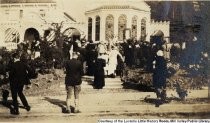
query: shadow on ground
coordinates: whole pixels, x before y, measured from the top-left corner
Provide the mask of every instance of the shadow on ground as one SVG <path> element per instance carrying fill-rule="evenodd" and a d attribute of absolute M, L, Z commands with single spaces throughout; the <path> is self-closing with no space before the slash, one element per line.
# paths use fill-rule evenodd
<path fill-rule="evenodd" d="M 2 101 L 0 101 L 0 105 L 2 105 L 7 108 L 8 108 L 8 109 L 10 113 L 10 114 L 14 114 L 14 109 L 12 104 L 12 100 L 5 100 L 7 101 L 4 100 Z M 25 108 L 23 106 L 19 106 L 21 108 Z"/>
<path fill-rule="evenodd" d="M 208 104 L 210 103 L 210 99 L 206 98 L 202 98 L 190 99 L 185 99 L 183 100 L 177 97 L 171 97 L 165 98 L 167 99 L 163 101 L 158 99 L 154 98 L 145 97 L 144 102 L 148 103 L 153 104 L 157 107 L 159 107 L 161 105 L 170 103 L 177 104 L 206 104 L 204 103 Z"/>
<path fill-rule="evenodd" d="M 139 83 L 129 82 L 125 82 L 122 84 L 124 89 L 132 89 L 144 92 L 154 92 L 154 88 L 153 90 L 152 86 L 144 85 Z"/>
<path fill-rule="evenodd" d="M 57 106 L 61 108 L 61 112 L 63 113 L 67 113 L 66 108 L 66 102 L 62 100 L 49 98 L 50 97 L 45 97 L 44 100 L 48 101 L 48 102 Z M 74 111 L 74 107 L 71 106 L 70 108 L 72 112 Z"/>

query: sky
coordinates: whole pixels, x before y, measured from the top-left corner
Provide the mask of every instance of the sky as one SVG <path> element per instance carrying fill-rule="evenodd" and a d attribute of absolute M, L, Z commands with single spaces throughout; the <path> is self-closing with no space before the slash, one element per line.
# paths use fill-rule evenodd
<path fill-rule="evenodd" d="M 64 9 L 64 11 L 65 11 L 69 14 L 74 18 L 77 20 L 80 19 L 78 20 L 83 20 L 83 21 L 85 20 L 85 16 L 84 13 L 86 10 L 86 5 L 87 7 L 89 3 L 93 3 L 89 1 L 94 1 L 92 0 L 57 0 L 58 3 L 60 7 Z"/>
<path fill-rule="evenodd" d="M 65 10 L 63 11 L 65 11 L 69 14 L 74 18 L 77 20 L 81 20 L 85 21 L 85 17 L 84 12 L 88 10 L 91 10 L 91 8 L 95 8 L 95 6 L 103 3 L 109 4 L 118 3 L 126 3 L 128 1 L 138 1 L 138 0 L 56 0 L 59 6 Z M 143 1 L 144 0 L 140 0 L 139 1 Z"/>

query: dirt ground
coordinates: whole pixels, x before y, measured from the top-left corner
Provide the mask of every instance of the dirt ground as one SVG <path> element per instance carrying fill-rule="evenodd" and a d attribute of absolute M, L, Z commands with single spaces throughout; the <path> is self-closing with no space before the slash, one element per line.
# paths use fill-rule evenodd
<path fill-rule="evenodd" d="M 68 122 L 75 123 L 98 123 L 99 120 L 104 119 L 152 119 L 186 119 L 186 118 L 188 114 L 184 115 L 178 115 L 174 113 L 175 114 L 162 114 L 156 115 L 158 114 L 150 115 L 140 114 L 126 115 L 116 115 L 108 116 L 110 115 L 104 116 L 97 115 L 91 116 L 68 116 L 70 115 L 62 116 L 53 116 L 49 117 L 44 115 L 41 117 L 27 117 L 15 118 L 18 122 L 34 122 L 51 123 L 56 123 L 60 122 L 64 123 Z M 195 114 L 194 119 L 208 119 L 210 116 L 210 114 L 201 114 L 200 115 L 196 115 Z M 7 119 L 9 118 L 2 119 L 1 117 L 1 122 L 14 122 L 14 118 L 13 118 Z"/>
<path fill-rule="evenodd" d="M 28 112 L 21 108 L 20 111 L 21 112 L 20 116 L 15 116 L 10 114 L 7 108 L 0 105 L 1 110 L 0 111 L 0 122 L 64 122 L 93 123 L 97 123 L 101 119 L 166 119 L 182 119 L 193 118 L 197 119 L 204 118 L 209 118 L 210 113 L 206 112 L 206 107 L 210 104 L 210 100 L 206 98 L 203 98 L 207 95 L 202 95 L 201 91 L 196 92 L 192 91 L 189 96 L 185 101 L 182 101 L 169 94 L 168 102 L 160 107 L 155 107 L 154 101 L 155 97 L 154 92 L 143 92 L 138 90 L 132 89 L 124 89 L 120 80 L 120 78 L 107 78 L 106 84 L 105 88 L 101 90 L 93 89 L 91 85 L 86 82 L 91 80 L 91 78 L 83 78 L 82 90 L 80 97 L 80 108 L 82 112 L 78 114 L 68 114 L 62 113 L 63 108 L 65 108 L 65 102 L 66 94 L 64 84 L 64 75 L 61 70 L 60 77 L 52 79 L 52 75 L 39 75 L 39 78 L 31 81 L 32 85 L 30 89 L 25 90 L 26 95 L 29 102 L 32 107 L 32 111 Z M 196 94 L 198 94 L 199 98 L 193 98 L 191 97 Z M 198 112 L 197 113 L 193 111 L 195 108 Z M 11 97 L 9 100 L 11 101 Z"/>

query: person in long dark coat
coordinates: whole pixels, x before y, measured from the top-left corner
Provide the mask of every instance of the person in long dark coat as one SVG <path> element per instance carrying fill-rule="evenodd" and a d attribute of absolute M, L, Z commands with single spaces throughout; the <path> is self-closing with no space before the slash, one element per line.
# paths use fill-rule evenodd
<path fill-rule="evenodd" d="M 162 98 L 160 99 L 164 100 L 166 96 L 166 86 L 167 70 L 167 64 L 165 58 L 163 56 L 163 51 L 159 50 L 157 53 L 157 55 L 155 59 L 155 66 L 153 74 L 153 86 L 155 87 L 155 91 L 157 96 L 157 98 Z"/>
<path fill-rule="evenodd" d="M 95 49 L 97 49 L 94 47 L 96 47 L 92 42 L 92 40 L 88 45 L 87 43 L 86 52 L 86 56 L 85 60 L 86 58 L 88 68 L 87 69 L 87 75 L 91 75 L 90 76 L 94 75 L 94 68 L 95 70 L 94 62 L 97 57 L 97 53 Z"/>
<path fill-rule="evenodd" d="M 30 79 L 29 81 L 28 73 L 30 70 L 30 69 L 26 63 L 21 60 L 18 54 L 14 54 L 15 59 L 14 63 L 11 64 L 10 69 L 9 76 L 11 92 L 13 101 L 14 110 L 13 114 L 18 115 L 19 113 L 19 109 L 18 105 L 17 96 L 19 96 L 21 101 L 22 102 L 24 106 L 27 111 L 30 111 L 30 107 L 28 103 L 24 94 L 23 93 L 23 89 L 24 85 L 30 84 Z"/>
<path fill-rule="evenodd" d="M 132 67 L 132 66 L 134 63 L 134 47 L 133 43 L 131 39 L 130 38 L 127 42 L 127 44 L 125 44 L 124 48 L 125 58 L 125 62 L 127 66 Z"/>
<path fill-rule="evenodd" d="M 134 46 L 134 52 L 133 50 L 134 54 L 134 62 L 136 67 L 140 67 L 140 59 L 142 56 L 141 57 L 141 52 L 140 48 L 141 50 L 140 43 L 140 42 L 136 40 L 135 39 Z"/>
<path fill-rule="evenodd" d="M 94 89 L 102 89 L 105 85 L 105 77 L 104 68 L 106 65 L 106 61 L 107 60 L 103 59 L 103 56 L 99 56 L 95 62 L 95 66 L 94 79 L 94 84 L 93 82 Z"/>

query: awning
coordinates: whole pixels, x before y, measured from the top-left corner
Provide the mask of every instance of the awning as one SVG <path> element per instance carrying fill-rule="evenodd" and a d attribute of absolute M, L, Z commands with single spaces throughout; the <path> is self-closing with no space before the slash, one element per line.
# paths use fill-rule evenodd
<path fill-rule="evenodd" d="M 77 36 L 81 36 L 81 33 L 75 28 L 70 28 L 66 29 L 63 33 L 64 35 L 68 37 Z"/>
<path fill-rule="evenodd" d="M 79 31 L 76 29 L 74 31 L 73 29 L 72 35 L 79 36 L 81 35 Z"/>

